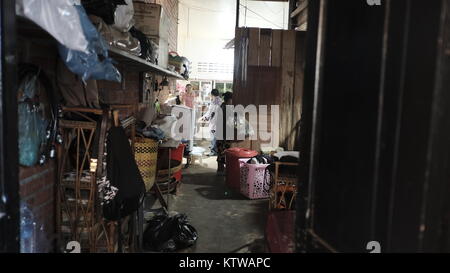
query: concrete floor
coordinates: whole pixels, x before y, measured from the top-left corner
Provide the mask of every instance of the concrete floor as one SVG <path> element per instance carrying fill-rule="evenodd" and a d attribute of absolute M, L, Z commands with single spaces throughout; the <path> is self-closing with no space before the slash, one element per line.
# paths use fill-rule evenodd
<path fill-rule="evenodd" d="M 238 193 L 230 191 L 225 184 L 225 177 L 216 175 L 216 157 L 203 158 L 202 166 L 197 160 L 190 168 L 183 170 L 183 179 L 177 195 L 171 195 L 169 201 L 169 208 L 170 214 L 183 213 L 187 215 L 190 222 L 198 231 L 198 236 L 197 244 L 193 247 L 180 252 L 187 253 L 265 253 L 264 233 L 268 204 L 268 200 L 249 200 Z"/>

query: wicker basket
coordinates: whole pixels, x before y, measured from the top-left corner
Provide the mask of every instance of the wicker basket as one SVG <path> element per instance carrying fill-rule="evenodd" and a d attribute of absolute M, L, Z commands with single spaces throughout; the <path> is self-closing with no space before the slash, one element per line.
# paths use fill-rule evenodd
<path fill-rule="evenodd" d="M 135 159 L 145 184 L 146 190 L 149 191 L 154 186 L 157 168 L 158 146 L 158 142 L 150 139 L 140 137 L 136 137 L 135 146 Z"/>

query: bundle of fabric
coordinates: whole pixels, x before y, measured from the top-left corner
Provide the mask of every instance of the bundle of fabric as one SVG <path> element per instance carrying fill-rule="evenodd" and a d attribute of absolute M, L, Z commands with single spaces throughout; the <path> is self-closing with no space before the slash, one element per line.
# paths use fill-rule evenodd
<path fill-rule="evenodd" d="M 274 162 L 293 163 L 299 163 L 300 152 L 296 151 L 284 151 L 282 152 L 278 152 L 273 155 Z M 298 170 L 297 166 L 291 166 L 281 165 L 279 171 L 282 174 L 294 176 L 296 176 L 298 172 Z M 273 172 L 275 171 L 275 165 L 271 164 L 269 168 L 270 171 Z"/>
<path fill-rule="evenodd" d="M 64 101 L 65 106 L 72 107 L 79 107 L 100 108 L 98 89 L 96 80 L 88 80 L 84 82 L 82 80 L 79 76 L 71 72 L 64 64 L 59 58 L 58 60 L 56 74 L 56 81 Z"/>
<path fill-rule="evenodd" d="M 278 161 L 288 163 L 298 163 L 300 155 L 301 154 L 297 151 L 281 151 L 283 152 L 278 152 L 274 154 L 274 157 L 276 161 Z"/>
<path fill-rule="evenodd" d="M 271 164 L 275 161 L 274 160 L 271 156 L 267 155 L 259 155 L 257 156 L 256 156 L 247 161 L 248 164 Z"/>

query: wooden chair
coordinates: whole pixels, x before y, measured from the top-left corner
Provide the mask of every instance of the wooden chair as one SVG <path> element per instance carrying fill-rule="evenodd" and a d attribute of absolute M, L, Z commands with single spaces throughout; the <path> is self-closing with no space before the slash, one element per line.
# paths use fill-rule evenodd
<path fill-rule="evenodd" d="M 133 228 L 128 227 L 133 224 L 131 216 L 119 222 L 107 221 L 103 219 L 101 206 L 97 189 L 97 179 L 104 175 L 103 163 L 104 158 L 106 135 L 108 128 L 112 126 L 123 126 L 130 130 L 131 139 L 134 144 L 135 131 L 134 122 L 128 118 L 125 126 L 119 119 L 119 110 L 128 109 L 132 106 L 122 106 L 112 106 L 108 109 L 74 108 L 62 107 L 63 118 L 59 119 L 59 125 L 64 142 L 58 148 L 57 215 L 57 229 L 60 247 L 63 242 L 74 241 L 80 242 L 83 250 L 91 253 L 100 252 L 106 252 L 115 253 L 123 247 L 132 252 L 133 244 Z M 119 223 L 121 230 L 130 231 L 126 233 L 117 232 Z"/>
<path fill-rule="evenodd" d="M 273 174 L 273 183 L 270 192 L 270 197 L 269 210 L 293 210 L 297 193 L 297 184 L 298 178 L 296 174 L 291 174 L 287 172 L 280 172 L 281 168 L 284 167 L 298 168 L 299 164 L 295 163 L 275 162 L 275 170 Z"/>

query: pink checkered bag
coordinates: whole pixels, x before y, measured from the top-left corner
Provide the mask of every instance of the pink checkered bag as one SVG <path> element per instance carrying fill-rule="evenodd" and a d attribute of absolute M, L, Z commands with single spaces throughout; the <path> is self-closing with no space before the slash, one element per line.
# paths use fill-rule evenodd
<path fill-rule="evenodd" d="M 265 199 L 269 198 L 270 182 L 270 174 L 267 169 L 270 164 L 248 164 L 247 162 L 249 158 L 245 159 L 239 159 L 240 167 L 240 190 L 243 195 L 250 199 Z"/>

